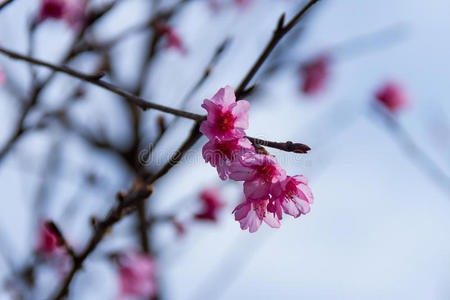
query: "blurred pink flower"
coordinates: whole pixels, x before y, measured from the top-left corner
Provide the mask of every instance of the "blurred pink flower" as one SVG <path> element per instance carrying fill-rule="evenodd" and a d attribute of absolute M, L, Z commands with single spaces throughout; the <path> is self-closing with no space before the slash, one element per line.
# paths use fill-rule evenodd
<path fill-rule="evenodd" d="M 257 231 L 261 225 L 263 221 L 273 228 L 280 228 L 280 223 L 279 218 L 273 213 L 267 212 L 268 199 L 259 200 L 253 201 L 246 200 L 235 208 L 233 212 L 235 215 L 235 220 L 239 221 L 241 229 L 244 230 L 249 229 L 249 233 L 253 233 Z"/>
<path fill-rule="evenodd" d="M 245 131 L 248 127 L 248 111 L 250 106 L 249 102 L 242 100 L 236 102 L 236 98 L 232 87 L 227 86 L 218 91 L 211 100 L 205 99 L 202 106 L 207 112 L 207 120 L 203 121 L 200 127 L 201 132 L 210 139 L 218 138 L 221 139 L 231 139 L 245 137 Z"/>
<path fill-rule="evenodd" d="M 300 67 L 300 71 L 302 76 L 302 87 L 301 85 L 302 92 L 308 95 L 312 95 L 317 93 L 323 89 L 329 77 L 330 57 L 326 55 L 320 55 L 312 60 L 302 64 Z"/>
<path fill-rule="evenodd" d="M 61 19 L 64 17 L 66 10 L 66 1 L 64 0 L 42 0 L 41 3 L 39 14 L 38 21 L 41 22 L 47 19 Z"/>
<path fill-rule="evenodd" d="M 165 43 L 164 47 L 167 49 L 173 49 L 178 50 L 181 54 L 185 54 L 188 52 L 187 51 L 178 33 L 176 33 L 174 29 L 172 27 L 165 25 L 158 25 L 158 28 L 163 36 L 165 37 Z"/>
<path fill-rule="evenodd" d="M 283 180 L 286 178 L 286 172 L 279 164 L 274 156 L 254 153 L 248 153 L 238 160 L 233 162 L 230 167 L 230 179 L 238 181 L 244 181 L 244 193 L 247 200 L 252 201 L 269 199 L 269 195 L 273 184 Z"/>
<path fill-rule="evenodd" d="M 208 162 L 214 167 L 216 167 L 220 178 L 223 180 L 227 180 L 230 173 L 230 169 L 231 163 L 235 160 L 240 158 L 244 154 L 248 152 L 254 151 L 254 148 L 250 141 L 246 138 L 239 138 L 227 140 L 221 140 L 217 138 L 212 139 L 207 143 L 203 146 L 202 153 L 203 157 L 208 164 Z"/>
<path fill-rule="evenodd" d="M 149 298 L 155 296 L 157 292 L 156 275 L 156 266 L 154 260 L 147 255 L 136 252 L 129 252 L 118 255 L 118 259 L 120 288 L 120 298 L 133 297 L 145 297 Z"/>
<path fill-rule="evenodd" d="M 404 108 L 409 102 L 408 98 L 405 92 L 402 87 L 398 84 L 394 82 L 388 82 L 381 87 L 376 93 L 376 100 L 393 113 L 396 113 Z"/>
<path fill-rule="evenodd" d="M 54 232 L 47 222 L 43 221 L 40 225 L 40 229 L 38 239 L 37 249 L 36 249 L 38 253 L 45 255 L 51 255 L 60 254 L 63 252 L 65 252 L 63 248 L 60 247 L 58 235 Z"/>
<path fill-rule="evenodd" d="M 234 0 L 237 5 L 241 7 L 246 7 L 253 3 L 255 1 L 253 0 Z"/>
<path fill-rule="evenodd" d="M 0 86 L 4 84 L 6 81 L 6 77 L 5 73 L 4 73 L 2 68 L 0 66 Z"/>
<path fill-rule="evenodd" d="M 309 187 L 307 178 L 301 175 L 298 175 L 293 177 L 287 175 L 286 179 L 277 183 L 272 186 L 272 198 L 267 206 L 267 210 L 272 213 L 275 213 L 278 219 L 282 220 L 282 211 L 296 218 L 303 214 L 307 214 L 310 210 L 310 206 L 313 202 L 313 195 Z"/>
<path fill-rule="evenodd" d="M 77 29 L 83 26 L 86 20 L 86 7 L 87 1 L 85 0 L 66 0 L 67 2 L 67 8 L 64 17 L 65 20 L 69 26 L 75 29 Z"/>
<path fill-rule="evenodd" d="M 195 215 L 195 219 L 199 220 L 203 220 L 216 222 L 218 217 L 217 215 L 224 206 L 225 205 L 222 199 L 220 192 L 217 188 L 209 188 L 202 191 L 200 195 L 200 199 L 203 205 L 202 211 Z"/>
<path fill-rule="evenodd" d="M 65 20 L 68 25 L 73 28 L 77 28 L 82 25 L 85 21 L 85 16 L 86 0 L 41 0 L 41 5 L 38 18 L 38 22 L 42 22 L 48 19 L 58 19 Z"/>

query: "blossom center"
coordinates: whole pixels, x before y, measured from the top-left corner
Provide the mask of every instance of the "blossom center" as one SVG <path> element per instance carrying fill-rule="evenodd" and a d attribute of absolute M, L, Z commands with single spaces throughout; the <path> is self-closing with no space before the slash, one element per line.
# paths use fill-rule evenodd
<path fill-rule="evenodd" d="M 234 128 L 234 124 L 235 118 L 231 112 L 228 111 L 221 114 L 220 113 L 219 119 L 217 123 L 219 128 L 224 132 Z"/>
<path fill-rule="evenodd" d="M 258 173 L 260 176 L 265 182 L 270 183 L 272 182 L 272 179 L 276 171 L 276 165 L 275 167 L 272 163 L 266 162 L 264 162 L 258 169 Z"/>

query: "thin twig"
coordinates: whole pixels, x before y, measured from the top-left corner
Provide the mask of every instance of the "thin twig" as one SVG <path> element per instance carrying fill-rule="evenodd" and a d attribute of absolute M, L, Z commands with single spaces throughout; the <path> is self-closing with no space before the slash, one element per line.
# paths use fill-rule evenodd
<path fill-rule="evenodd" d="M 7 6 L 7 5 L 11 4 L 14 0 L 6 0 L 1 3 L 0 4 L 0 10 L 1 10 Z"/>
<path fill-rule="evenodd" d="M 239 86 L 236 90 L 236 94 L 237 98 L 238 98 L 246 92 L 246 89 L 251 80 L 269 56 L 274 49 L 282 39 L 301 19 L 310 8 L 320 0 L 311 0 L 284 26 L 285 13 L 279 18 L 277 27 L 276 28 L 271 39 L 250 70 L 241 82 Z"/>
<path fill-rule="evenodd" d="M 392 113 L 380 105 L 375 104 L 371 106 L 375 112 L 383 119 L 390 130 L 389 131 L 403 149 L 405 153 L 407 153 L 413 163 L 420 168 L 426 171 L 436 184 L 447 193 L 450 194 L 450 178 L 426 153 L 419 145 L 414 142 L 414 140 L 406 130 L 401 125 Z"/>
<path fill-rule="evenodd" d="M 125 98 L 144 110 L 153 109 L 179 116 L 197 121 L 203 120 L 204 116 L 189 112 L 172 108 L 147 101 L 113 85 L 99 78 L 102 74 L 85 74 L 77 71 L 65 66 L 59 66 L 37 59 L 22 55 L 10 50 L 0 47 L 0 53 L 5 54 L 14 59 L 25 61 L 41 66 L 49 68 L 55 71 L 63 73 L 101 87 Z"/>

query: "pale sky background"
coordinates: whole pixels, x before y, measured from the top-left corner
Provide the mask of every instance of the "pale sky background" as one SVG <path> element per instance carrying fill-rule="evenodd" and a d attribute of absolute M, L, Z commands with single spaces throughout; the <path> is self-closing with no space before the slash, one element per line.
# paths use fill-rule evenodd
<path fill-rule="evenodd" d="M 330 81 L 325 91 L 316 97 L 309 98 L 299 94 L 297 68 L 291 67 L 272 78 L 251 98 L 249 135 L 275 140 L 293 140 L 311 145 L 313 149 L 307 156 L 273 151 L 290 175 L 303 174 L 310 178 L 315 200 L 311 213 L 298 219 L 284 218 L 280 229 L 270 229 L 264 224 L 256 234 L 241 231 L 230 212 L 239 200 L 241 184 L 228 183 L 222 187 L 228 204 L 218 225 L 202 224 L 189 227 L 187 236 L 177 241 L 171 229 L 163 227 L 156 241 L 163 254 L 159 265 L 164 299 L 184 300 L 205 299 L 450 299 L 450 196 L 408 157 L 383 124 L 368 108 L 375 90 L 387 79 L 395 79 L 403 84 L 411 97 L 411 104 L 398 119 L 427 154 L 450 175 L 450 66 L 450 1 L 388 0 L 367 1 L 349 0 L 322 0 L 320 5 L 307 17 L 301 42 L 282 57 L 293 62 L 302 61 L 344 41 L 399 24 L 405 29 L 402 38 L 388 44 L 378 43 L 373 49 L 355 57 L 338 59 L 333 66 Z M 188 110 L 201 113 L 200 103 L 225 85 L 236 86 L 267 42 L 280 14 L 285 10 L 290 17 L 302 0 L 255 0 L 255 4 L 243 11 L 229 8 L 217 15 L 212 14 L 203 1 L 194 1 L 173 23 L 185 41 L 189 52 L 186 58 L 172 51 L 160 56 L 146 89 L 145 98 L 175 107 L 197 79 L 217 46 L 226 37 L 232 37 L 232 43 L 208 81 L 194 96 Z M 101 215 L 111 204 L 117 186 L 128 187 L 111 158 L 103 153 L 96 153 L 74 137 L 53 130 L 53 136 L 65 143 L 63 158 L 67 161 L 52 191 L 52 205 L 49 214 L 81 248 L 89 234 L 88 218 L 93 214 Z M 48 133 L 36 133 L 24 138 L 0 166 L 0 186 L 3 192 L 0 207 L 0 232 L 11 242 L 9 254 L 17 264 L 24 262 L 34 245 L 30 206 L 39 178 L 39 170 L 51 142 Z M 203 138 L 184 161 L 156 185 L 151 200 L 154 211 L 167 212 L 182 203 L 181 217 L 195 210 L 195 195 L 205 186 L 221 184 L 215 170 L 201 160 L 200 152 Z M 87 263 L 74 282 L 70 299 L 114 299 L 117 281 L 114 270 L 102 256 L 104 251 L 134 244 L 129 232 L 130 220 L 119 225 Z M 86 103 L 76 104 L 73 114 L 85 126 L 102 125 L 109 128 L 108 135 L 119 144 L 128 131 L 122 127 L 121 102 L 109 93 L 90 87 Z M 36 9 L 36 2 L 17 0 L 0 14 L 0 44 L 22 53 L 26 53 L 25 23 Z M 123 6 L 96 28 L 99 37 L 106 39 L 147 18 L 145 0 L 125 0 Z M 38 57 L 56 62 L 71 38 L 71 31 L 61 23 L 51 22 L 40 27 L 36 40 Z M 137 74 L 139 46 L 143 46 L 142 35 L 135 35 L 114 49 L 120 83 L 128 87 Z M 15 111 L 12 98 L 0 89 L 0 141 L 4 141 L 10 131 Z M 191 122 L 183 120 L 157 150 L 158 158 L 165 159 L 178 146 Z M 55 106 L 77 80 L 62 76 L 44 94 L 44 104 Z M 97 171 L 106 188 L 80 190 L 79 170 L 87 169 Z M 28 81 L 26 64 L 8 61 L 3 55 L 0 63 L 6 70 L 13 69 L 17 80 L 25 87 Z M 86 56 L 73 63 L 77 69 L 88 70 L 95 58 Z M 79 197 L 76 216 L 64 214 L 66 203 Z M 149 112 L 148 135 L 153 136 L 154 112 Z M 0 280 L 9 272 L 5 262 L 0 258 Z M 43 297 L 51 292 L 51 286 L 43 282 L 41 290 Z M 0 300 L 10 298 L 0 289 Z M 52 278 L 47 270 L 42 278 Z"/>

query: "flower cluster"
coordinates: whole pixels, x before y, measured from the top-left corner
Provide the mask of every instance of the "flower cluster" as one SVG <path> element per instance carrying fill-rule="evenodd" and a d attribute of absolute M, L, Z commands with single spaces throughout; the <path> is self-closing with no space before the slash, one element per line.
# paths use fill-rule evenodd
<path fill-rule="evenodd" d="M 133 297 L 152 298 L 157 294 L 156 273 L 156 264 L 152 258 L 145 254 L 131 251 L 132 252 L 122 253 L 117 257 L 117 262 L 119 269 L 120 293 L 119 299 Z"/>
<path fill-rule="evenodd" d="M 211 100 L 205 99 L 202 106 L 207 112 L 207 119 L 200 125 L 200 130 L 209 140 L 203 147 L 202 152 L 204 160 L 217 169 L 219 176 L 222 180 L 230 179 L 244 182 L 244 201 L 234 209 L 235 219 L 240 222 L 241 229 L 256 232 L 264 220 L 270 227 L 279 228 L 283 212 L 296 218 L 309 212 L 313 197 L 306 178 L 302 176 L 287 176 L 285 171 L 280 165 L 274 156 L 257 152 L 250 141 L 246 137 L 245 131 L 248 127 L 248 112 L 250 105 L 246 100 L 237 101 L 232 87 L 227 86 L 218 91 Z"/>
<path fill-rule="evenodd" d="M 84 23 L 85 15 L 86 0 L 41 0 L 41 4 L 39 14 L 37 21 L 40 22 L 44 21 L 48 19 L 61 19 L 65 21 L 70 27 L 75 28 L 79 27 Z"/>

